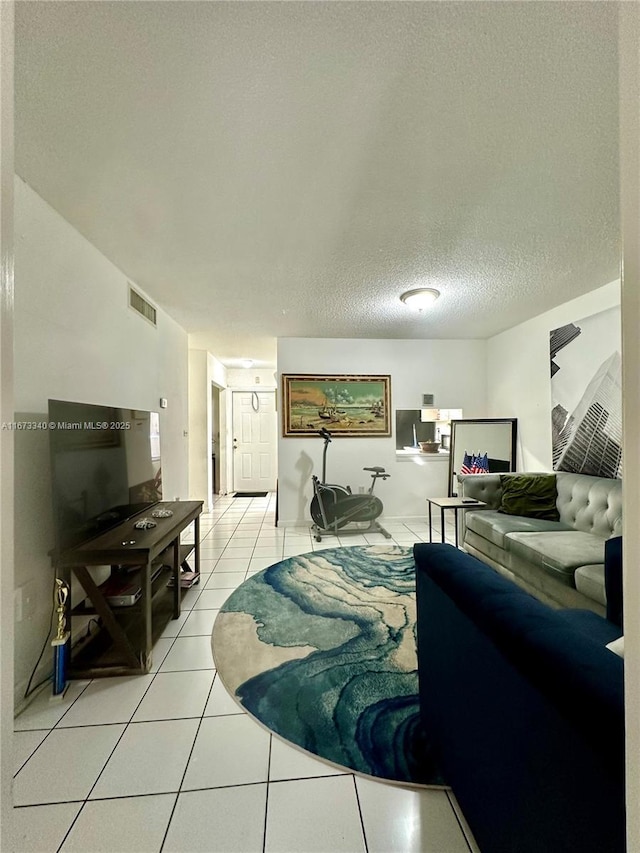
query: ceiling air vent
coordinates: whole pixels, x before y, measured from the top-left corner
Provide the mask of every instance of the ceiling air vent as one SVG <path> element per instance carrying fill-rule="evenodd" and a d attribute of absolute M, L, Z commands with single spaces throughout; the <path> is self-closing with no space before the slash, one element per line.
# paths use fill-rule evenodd
<path fill-rule="evenodd" d="M 156 308 L 147 301 L 129 284 L 129 305 L 146 319 L 155 326 L 157 325 L 157 313 Z"/>

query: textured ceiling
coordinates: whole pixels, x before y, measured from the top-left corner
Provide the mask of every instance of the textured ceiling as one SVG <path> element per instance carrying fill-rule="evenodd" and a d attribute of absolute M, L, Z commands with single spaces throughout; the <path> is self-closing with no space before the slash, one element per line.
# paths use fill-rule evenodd
<path fill-rule="evenodd" d="M 193 345 L 207 348 L 229 365 L 244 355 L 273 365 L 276 336 L 400 338 L 486 337 L 619 277 L 617 33 L 617 3 L 565 2 L 145 2 L 16 2 L 16 170 L 35 190 L 190 332 Z M 438 288 L 442 295 L 428 315 L 414 315 L 397 299 L 404 290 L 423 284 Z"/>

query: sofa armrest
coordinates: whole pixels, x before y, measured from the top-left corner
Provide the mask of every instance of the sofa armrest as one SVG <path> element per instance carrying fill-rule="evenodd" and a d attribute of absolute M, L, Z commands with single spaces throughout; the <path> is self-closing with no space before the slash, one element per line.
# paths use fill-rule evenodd
<path fill-rule="evenodd" d="M 623 628 L 623 592 L 622 569 L 622 537 L 612 537 L 605 542 L 604 564 L 606 601 L 606 619 Z"/>
<path fill-rule="evenodd" d="M 501 483 L 499 474 L 458 474 L 457 479 L 461 487 L 461 496 L 464 498 L 470 498 L 482 501 L 487 504 L 487 508 L 492 509 L 497 509 L 501 503 Z"/>

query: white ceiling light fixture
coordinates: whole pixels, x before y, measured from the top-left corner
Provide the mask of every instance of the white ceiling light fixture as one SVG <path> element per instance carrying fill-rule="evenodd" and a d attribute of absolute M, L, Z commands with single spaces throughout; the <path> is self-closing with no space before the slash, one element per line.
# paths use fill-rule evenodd
<path fill-rule="evenodd" d="M 241 360 L 241 366 L 246 369 L 250 369 L 254 365 L 254 361 L 251 359 L 245 359 Z"/>
<path fill-rule="evenodd" d="M 420 312 L 431 306 L 440 295 L 438 290 L 431 288 L 416 288 L 403 293 L 400 297 L 401 301 L 411 308 Z"/>

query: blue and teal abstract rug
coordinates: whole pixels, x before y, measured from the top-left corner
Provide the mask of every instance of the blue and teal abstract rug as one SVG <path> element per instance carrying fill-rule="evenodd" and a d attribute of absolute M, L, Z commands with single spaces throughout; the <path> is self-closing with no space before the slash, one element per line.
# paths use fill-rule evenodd
<path fill-rule="evenodd" d="M 415 621 L 415 570 L 412 549 L 388 545 L 333 548 L 291 557 L 268 568 L 248 579 L 228 597 L 215 622 L 211 640 L 217 672 L 229 692 L 244 709 L 281 738 L 339 767 L 384 780 L 419 786 L 444 786 L 444 782 L 433 759 L 419 719 Z"/>

